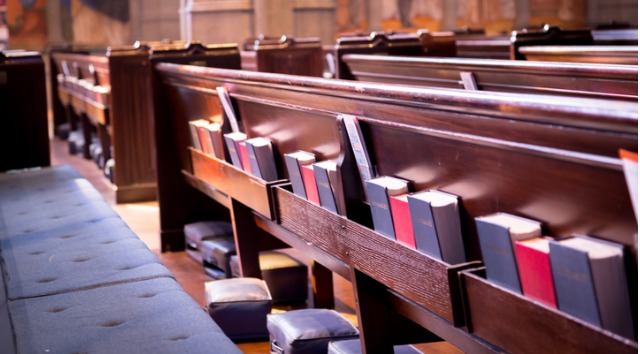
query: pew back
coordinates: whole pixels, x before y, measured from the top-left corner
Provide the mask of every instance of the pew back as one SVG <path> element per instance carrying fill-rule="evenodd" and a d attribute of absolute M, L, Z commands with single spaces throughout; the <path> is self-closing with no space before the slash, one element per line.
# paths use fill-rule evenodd
<path fill-rule="evenodd" d="M 638 101 L 638 66 L 551 62 L 546 63 L 521 61 L 457 58 L 392 57 L 369 55 L 347 55 L 342 58 L 353 76 L 360 81 L 364 81 L 397 84 L 489 91 L 560 95 Z"/>

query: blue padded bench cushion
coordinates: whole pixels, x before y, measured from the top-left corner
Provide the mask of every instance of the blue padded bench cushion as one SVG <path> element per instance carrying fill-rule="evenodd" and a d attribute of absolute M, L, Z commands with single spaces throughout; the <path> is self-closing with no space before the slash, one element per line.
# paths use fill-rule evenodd
<path fill-rule="evenodd" d="M 182 289 L 173 279 L 160 278 L 69 293 L 9 302 L 19 352 L 30 353 L 218 353 L 232 354 L 241 352 L 209 317 Z"/>
<path fill-rule="evenodd" d="M 179 285 L 170 272 L 124 222 L 88 181 L 69 166 L 58 166 L 15 173 L 0 174 L 0 295 L 0 342 L 3 353 L 61 352 L 122 353 L 241 353 L 234 344 Z"/>
<path fill-rule="evenodd" d="M 9 299 L 40 296 L 123 282 L 161 277 L 172 277 L 171 273 L 121 219 L 107 219 L 102 221 L 78 224 L 49 231 L 23 235 L 1 241 L 4 266 L 7 276 L 5 280 Z"/>

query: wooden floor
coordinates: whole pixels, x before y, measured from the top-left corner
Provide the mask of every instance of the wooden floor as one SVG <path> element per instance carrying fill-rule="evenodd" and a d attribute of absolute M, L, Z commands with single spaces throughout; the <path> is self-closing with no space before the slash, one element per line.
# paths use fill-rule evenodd
<path fill-rule="evenodd" d="M 67 143 L 57 138 L 51 138 L 52 165 L 65 164 L 73 166 L 99 190 L 107 201 L 112 206 L 139 237 L 158 257 L 163 264 L 172 271 L 178 281 L 189 295 L 201 306 L 205 307 L 204 288 L 204 283 L 213 279 L 205 274 L 202 267 L 183 252 L 165 253 L 160 253 L 159 224 L 159 212 L 157 202 L 151 202 L 120 204 L 115 204 L 115 193 L 110 183 L 93 161 L 87 160 L 77 155 L 72 155 L 68 153 Z M 336 305 L 335 309 L 357 325 L 357 318 L 355 312 L 355 303 L 351 284 L 338 276 L 334 274 Z M 415 345 L 425 353 L 461 353 L 458 349 L 446 343 L 447 342 Z M 244 353 L 261 354 L 269 353 L 269 347 L 268 342 L 255 342 L 251 343 L 237 343 Z M 310 306 L 307 304 L 293 304 L 286 306 L 276 306 L 274 312 Z M 305 259 L 304 255 L 298 253 L 295 255 L 301 259 Z"/>

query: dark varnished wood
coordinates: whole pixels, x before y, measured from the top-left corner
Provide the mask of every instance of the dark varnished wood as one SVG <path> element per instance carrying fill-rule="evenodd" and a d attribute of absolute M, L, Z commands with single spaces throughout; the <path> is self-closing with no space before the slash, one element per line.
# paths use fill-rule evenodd
<path fill-rule="evenodd" d="M 0 171 L 33 167 L 46 166 L 51 165 L 48 135 L 46 87 L 45 66 L 40 54 L 36 52 L 22 52 L 0 51 L 0 116 L 2 126 L 0 136 Z"/>
<path fill-rule="evenodd" d="M 522 61 L 458 58 L 437 58 L 359 55 L 346 55 L 342 57 L 357 80 L 362 81 L 460 89 L 464 88 L 461 73 L 471 73 L 479 90 L 489 91 L 560 95 L 583 97 L 618 99 L 638 101 L 638 66 L 626 65 L 581 64 L 556 62 L 548 63 Z M 537 47 L 545 49 L 553 47 Z"/>
<path fill-rule="evenodd" d="M 463 202 L 463 227 L 469 259 L 480 259 L 473 217 L 501 211 L 537 219 L 543 222 L 545 232 L 553 236 L 577 232 L 616 241 L 631 249 L 636 225 L 617 154 L 619 146 L 637 152 L 637 104 L 629 102 L 560 97 L 427 89 L 236 71 L 158 64 L 158 69 L 167 99 L 171 104 L 164 119 L 176 121 L 195 119 L 190 107 L 215 97 L 215 86 L 226 85 L 248 136 L 264 136 L 272 139 L 279 157 L 279 171 L 284 172 L 281 154 L 297 148 L 315 147 L 322 157 L 339 159 L 340 180 L 352 180 L 344 174 L 353 171 L 337 114 L 345 113 L 358 115 L 368 150 L 379 174 L 393 175 L 410 180 L 414 189 L 438 188 L 460 195 Z M 483 296 L 483 302 L 495 295 L 491 290 L 484 293 L 461 293 L 456 278 L 457 266 L 448 266 L 377 234 L 367 222 L 358 223 L 314 205 L 296 196 L 281 185 L 275 191 L 276 222 L 242 205 L 232 205 L 232 211 L 244 216 L 233 219 L 249 229 L 241 232 L 243 239 L 253 227 L 246 216 L 251 210 L 255 226 L 312 255 L 337 260 L 336 264 L 352 267 L 373 280 L 378 285 L 389 288 L 392 295 L 385 303 L 439 336 L 463 347 L 483 351 L 511 351 L 518 347 L 510 342 L 498 344 L 476 333 L 467 334 L 457 326 L 466 323 L 459 320 L 469 296 Z M 168 138 L 168 142 L 175 150 L 172 165 L 179 166 L 189 141 Z M 391 325 L 374 319 L 373 335 Z M 346 208 L 358 201 L 345 197 Z M 248 246 L 246 255 L 253 259 L 252 246 Z M 346 184 L 339 184 L 339 190 L 344 193 Z"/>
<path fill-rule="evenodd" d="M 387 34 L 379 32 L 373 32 L 367 36 L 347 36 L 338 38 L 335 51 L 336 69 L 336 77 L 340 79 L 354 79 L 348 68 L 340 58 L 346 54 L 379 54 L 392 55 L 415 56 L 421 56 L 425 54 L 425 47 L 416 33 L 391 33 Z M 425 35 L 423 39 L 428 42 L 429 38 Z"/>
<path fill-rule="evenodd" d="M 156 154 L 152 121 L 153 109 L 151 77 L 153 64 L 161 61 L 185 64 L 234 68 L 240 67 L 237 45 L 204 46 L 198 43 L 158 43 L 148 42 L 131 46 L 110 48 L 101 55 L 89 55 L 74 53 L 54 53 L 54 59 L 61 68 L 70 67 L 69 75 L 109 89 L 108 102 L 96 101 L 90 92 L 74 91 L 69 93 L 72 106 L 75 112 L 94 126 L 103 145 L 109 146 L 102 151 L 108 156 L 112 148 L 115 162 L 113 181 L 117 202 L 126 202 L 152 200 L 156 198 Z M 86 141 L 90 141 L 90 129 L 84 126 Z M 85 147 L 85 156 L 88 156 L 88 143 Z"/>
<path fill-rule="evenodd" d="M 571 29 L 562 29 L 556 26 L 546 25 L 538 29 L 526 29 L 512 32 L 511 39 L 511 59 L 522 60 L 526 58 L 520 53 L 520 48 L 528 46 L 567 45 L 590 45 L 594 44 L 592 33 L 589 28 Z"/>
<path fill-rule="evenodd" d="M 637 353 L 637 343 L 598 328 L 585 322 L 487 282 L 483 270 L 461 272 L 461 276 L 468 301 L 469 329 L 472 333 L 512 352 L 535 353 L 551 352 L 566 353 L 572 352 L 579 353 Z M 515 326 L 519 330 L 512 330 Z"/>
<path fill-rule="evenodd" d="M 213 186 L 222 193 L 228 195 L 258 212 L 270 218 L 275 219 L 275 211 L 272 206 L 270 188 L 274 185 L 283 181 L 268 182 L 247 173 L 236 168 L 231 164 L 214 158 L 194 149 L 190 149 L 193 165 L 193 173 L 195 177 L 201 180 L 206 184 Z"/>
<path fill-rule="evenodd" d="M 397 291 L 449 321 L 461 323 L 463 314 L 455 311 L 462 308 L 460 303 L 452 304 L 451 293 L 458 293 L 457 282 L 449 283 L 449 272 L 456 273 L 458 269 L 468 265 L 453 267 L 410 249 L 373 231 L 370 227 L 365 227 L 310 203 L 279 187 L 276 191 L 279 224 L 298 235 L 302 239 L 327 252 L 379 282 Z"/>
<path fill-rule="evenodd" d="M 322 77 L 323 71 L 322 44 L 319 38 L 294 38 L 284 36 L 280 37 L 264 37 L 247 40 L 244 44 L 244 50 L 242 54 L 242 68 L 255 71 L 308 76 Z"/>
<path fill-rule="evenodd" d="M 638 46 L 606 45 L 592 45 L 588 46 L 568 45 L 563 46 L 524 46 L 519 48 L 519 52 L 526 60 L 533 61 L 548 61 L 561 62 L 584 63 L 619 64 L 628 65 L 638 65 Z"/>

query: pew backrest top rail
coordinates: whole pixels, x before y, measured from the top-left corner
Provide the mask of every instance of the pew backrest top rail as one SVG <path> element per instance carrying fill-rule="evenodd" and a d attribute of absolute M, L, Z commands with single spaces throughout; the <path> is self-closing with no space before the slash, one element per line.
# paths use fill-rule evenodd
<path fill-rule="evenodd" d="M 165 63 L 161 63 L 156 66 L 164 76 L 167 83 L 197 90 L 215 92 L 215 87 L 221 84 L 242 87 L 276 87 L 284 89 L 274 94 L 279 96 L 283 103 L 287 101 L 284 92 L 299 93 L 314 92 L 318 98 L 305 103 L 309 108 L 318 107 L 333 113 L 346 113 L 353 108 L 328 104 L 320 98 L 339 101 L 355 97 L 361 102 L 369 102 L 377 104 L 398 103 L 404 106 L 424 109 L 436 112 L 445 112 L 529 122 L 539 124 L 549 124 L 582 129 L 594 129 L 616 133 L 637 135 L 637 123 L 638 105 L 630 102 L 616 102 L 616 109 L 612 109 L 608 100 L 487 92 L 476 92 L 381 84 L 285 75 L 179 65 Z M 386 119 L 395 120 L 402 124 L 402 117 L 385 116 L 380 112 Z M 293 96 L 289 103 L 293 105 L 301 103 Z"/>
<path fill-rule="evenodd" d="M 347 63 L 353 76 L 362 81 L 454 88 L 464 88 L 463 72 L 473 75 L 473 80 L 479 90 L 547 94 L 632 100 L 637 102 L 638 94 L 638 67 L 631 65 L 526 61 L 490 59 L 410 57 L 348 54 L 341 59 Z"/>

